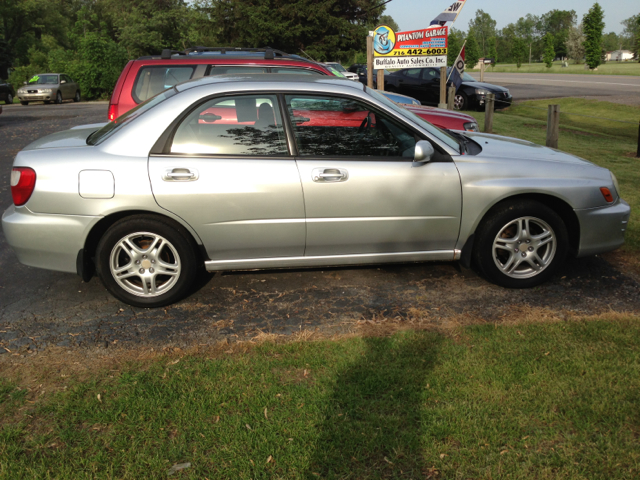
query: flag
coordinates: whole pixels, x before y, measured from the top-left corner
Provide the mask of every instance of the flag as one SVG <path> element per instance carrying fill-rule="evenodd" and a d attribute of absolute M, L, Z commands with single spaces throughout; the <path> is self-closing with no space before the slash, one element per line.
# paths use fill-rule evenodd
<path fill-rule="evenodd" d="M 458 90 L 463 81 L 463 78 L 465 66 L 465 45 L 463 45 L 460 53 L 456 59 L 452 68 L 449 78 L 451 83 L 456 87 L 456 91 Z"/>
<path fill-rule="evenodd" d="M 449 22 L 453 23 L 456 19 L 465 4 L 466 0 L 459 0 L 454 2 L 451 6 L 444 10 L 444 12 L 439 15 L 433 20 L 431 21 L 430 25 L 436 25 L 445 26 Z"/>

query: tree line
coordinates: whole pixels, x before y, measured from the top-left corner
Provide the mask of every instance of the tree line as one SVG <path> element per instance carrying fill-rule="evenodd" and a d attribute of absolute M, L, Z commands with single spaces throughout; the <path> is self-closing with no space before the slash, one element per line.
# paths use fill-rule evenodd
<path fill-rule="evenodd" d="M 209 46 L 272 47 L 294 54 L 304 55 L 319 61 L 350 59 L 365 49 L 367 32 L 378 23 L 385 8 L 380 0 L 325 0 L 321 3 L 310 0 L 16 0 L 1 0 L 0 5 L 0 78 L 7 79 L 17 87 L 36 73 L 65 72 L 80 84 L 83 96 L 87 98 L 106 98 L 112 90 L 126 62 L 140 56 L 158 54 L 164 49 L 182 50 L 194 46 Z M 382 16 L 382 20 L 395 23 L 390 17 Z"/>
<path fill-rule="evenodd" d="M 449 64 L 452 65 L 466 39 L 466 61 L 468 68 L 473 68 L 480 58 L 492 58 L 501 63 L 513 63 L 520 67 L 522 63 L 543 62 L 549 66 L 557 58 L 570 60 L 579 63 L 586 62 L 590 68 L 595 68 L 604 61 L 605 52 L 617 50 L 632 50 L 637 61 L 640 44 L 640 14 L 632 16 L 622 22 L 624 29 L 620 35 L 614 32 L 604 33 L 604 12 L 599 4 L 595 3 L 579 23 L 575 10 L 561 10 L 555 9 L 539 16 L 528 14 L 500 29 L 495 28 L 497 24 L 490 14 L 482 10 L 477 10 L 467 31 L 451 28 L 449 40 Z"/>

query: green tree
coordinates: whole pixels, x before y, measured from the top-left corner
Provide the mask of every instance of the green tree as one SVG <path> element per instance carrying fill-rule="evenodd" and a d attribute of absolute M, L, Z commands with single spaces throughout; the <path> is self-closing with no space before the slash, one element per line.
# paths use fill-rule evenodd
<path fill-rule="evenodd" d="M 527 56 L 526 43 L 522 38 L 517 37 L 514 39 L 512 53 L 517 65 L 517 68 L 520 68 L 523 60 Z"/>
<path fill-rule="evenodd" d="M 498 60 L 497 47 L 497 40 L 495 36 L 494 37 L 490 37 L 487 41 L 487 48 L 488 46 L 487 55 L 488 57 L 493 59 L 495 63 L 492 64 L 492 67 L 494 67 Z"/>
<path fill-rule="evenodd" d="M 480 53 L 481 57 L 489 56 L 488 51 L 489 45 L 488 40 L 492 37 L 496 37 L 496 21 L 487 13 L 482 10 L 477 10 L 474 17 L 469 24 L 470 29 L 475 33 L 476 39 L 480 49 Z"/>
<path fill-rule="evenodd" d="M 540 29 L 543 34 L 549 33 L 553 35 L 554 41 L 554 48 L 556 56 L 565 57 L 567 56 L 566 42 L 569 34 L 569 29 L 576 25 L 577 15 L 574 10 L 567 11 L 554 9 L 540 17 Z"/>
<path fill-rule="evenodd" d="M 390 27 L 396 32 L 400 31 L 400 27 L 390 15 L 382 15 L 376 24 L 380 25 L 386 25 Z"/>
<path fill-rule="evenodd" d="M 585 39 L 583 31 L 583 25 L 581 24 L 576 27 L 571 27 L 566 43 L 567 53 L 568 57 L 572 59 L 577 63 L 581 63 L 585 55 L 584 44 Z"/>
<path fill-rule="evenodd" d="M 583 18 L 583 26 L 585 37 L 585 42 L 584 42 L 586 62 L 590 69 L 595 69 L 600 65 L 602 60 L 602 35 L 604 27 L 604 12 L 597 1 Z"/>
<path fill-rule="evenodd" d="M 545 47 L 543 56 L 543 60 L 547 68 L 551 68 L 553 64 L 555 57 L 554 43 L 553 34 L 547 33 L 544 39 Z"/>
<path fill-rule="evenodd" d="M 481 56 L 480 48 L 479 48 L 475 33 L 471 28 L 467 35 L 465 50 L 465 60 L 466 68 L 470 70 L 475 68 L 478 63 Z"/>
<path fill-rule="evenodd" d="M 457 29 L 453 28 L 449 32 L 448 43 L 447 62 L 448 66 L 452 66 L 460 53 L 464 42 L 465 33 Z"/>
<path fill-rule="evenodd" d="M 541 51 L 540 45 L 541 33 L 539 29 L 540 22 L 540 18 L 531 14 L 527 14 L 525 17 L 521 17 L 515 24 L 515 29 L 516 35 L 524 40 L 527 45 L 529 63 L 531 63 L 532 58 L 539 58 Z"/>

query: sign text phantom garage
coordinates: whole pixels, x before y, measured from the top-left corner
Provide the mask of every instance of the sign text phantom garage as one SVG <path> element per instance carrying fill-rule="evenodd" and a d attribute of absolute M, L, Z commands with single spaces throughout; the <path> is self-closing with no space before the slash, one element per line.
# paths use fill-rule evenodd
<path fill-rule="evenodd" d="M 436 25 L 429 28 L 412 31 L 400 32 L 396 33 L 388 26 L 382 25 L 377 27 L 374 33 L 374 69 L 418 67 L 441 67 L 447 65 L 448 32 L 448 27 Z"/>

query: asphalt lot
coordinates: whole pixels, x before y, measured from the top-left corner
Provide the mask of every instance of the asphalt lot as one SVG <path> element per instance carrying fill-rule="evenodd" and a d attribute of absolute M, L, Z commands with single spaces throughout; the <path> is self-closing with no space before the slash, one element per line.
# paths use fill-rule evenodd
<path fill-rule="evenodd" d="M 455 264 L 414 264 L 374 267 L 222 273 L 202 277 L 196 292 L 175 306 L 154 310 L 133 308 L 115 301 L 96 278 L 85 284 L 75 275 L 20 266 L 0 233 L 0 355 L 27 355 L 50 346 L 116 348 L 136 345 L 185 347 L 224 340 L 247 339 L 262 332 L 287 334 L 304 329 L 328 333 L 350 331 L 358 321 L 380 321 L 386 318 L 407 324 L 438 325 L 483 322 L 510 322 L 531 314 L 542 315 L 551 311 L 560 316 L 587 315 L 609 312 L 640 312 L 640 286 L 599 257 L 568 261 L 554 280 L 541 287 L 523 291 L 509 290 L 490 285 L 471 271 L 461 269 Z M 9 176 L 14 155 L 34 139 L 77 125 L 105 121 L 107 112 L 106 103 L 66 103 L 62 105 L 5 106 L 0 118 L 0 205 L 3 211 L 11 204 Z"/>
<path fill-rule="evenodd" d="M 496 84 L 510 89 L 515 101 L 529 99 L 554 98 L 571 96 L 582 97 L 632 97 L 640 101 L 640 77 L 629 76 L 585 75 L 572 74 L 568 75 L 552 74 L 496 73 L 486 72 L 484 78 L 485 82 Z M 479 72 L 470 72 L 473 77 L 479 80 L 480 76 Z"/>

